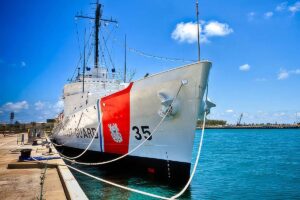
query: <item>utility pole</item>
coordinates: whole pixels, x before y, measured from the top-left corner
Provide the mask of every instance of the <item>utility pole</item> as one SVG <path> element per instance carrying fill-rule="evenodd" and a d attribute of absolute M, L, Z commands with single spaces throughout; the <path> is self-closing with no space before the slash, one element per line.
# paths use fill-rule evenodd
<path fill-rule="evenodd" d="M 15 114 L 16 113 L 12 112 L 10 114 L 10 134 L 12 132 L 12 128 Z"/>
<path fill-rule="evenodd" d="M 13 124 L 14 116 L 15 116 L 14 112 L 11 112 L 10 115 L 10 124 L 12 125 Z"/>
<path fill-rule="evenodd" d="M 125 52 L 125 56 L 124 71 L 124 84 L 126 81 L 126 72 L 127 74 L 126 70 L 127 71 L 126 67 L 127 68 L 126 64 L 127 66 L 127 46 L 126 37 L 126 33 L 125 35 L 125 50 L 124 48 Z"/>
<path fill-rule="evenodd" d="M 200 37 L 199 22 L 199 15 L 198 4 L 198 0 L 196 2 L 196 12 L 197 26 L 197 41 L 198 55 L 198 60 L 200 63 Z"/>

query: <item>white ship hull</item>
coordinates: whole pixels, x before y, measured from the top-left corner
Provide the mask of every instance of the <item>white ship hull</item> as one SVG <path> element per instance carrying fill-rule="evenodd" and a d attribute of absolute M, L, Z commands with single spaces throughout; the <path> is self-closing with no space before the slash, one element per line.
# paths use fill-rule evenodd
<path fill-rule="evenodd" d="M 202 111 L 203 106 L 203 98 L 207 84 L 209 72 L 211 67 L 211 62 L 202 62 L 181 67 L 147 77 L 133 82 L 123 89 L 113 92 L 107 90 L 106 94 L 101 94 L 97 97 L 88 94 L 74 94 L 76 98 L 80 97 L 82 103 L 76 108 L 72 110 L 69 105 L 72 105 L 71 95 L 65 97 L 65 105 L 69 106 L 60 127 L 57 127 L 54 133 L 54 138 L 57 143 L 62 144 L 66 147 L 85 150 L 95 134 L 97 134 L 92 144 L 88 150 L 94 152 L 99 152 L 99 161 L 102 154 L 112 155 L 116 157 L 128 153 L 148 137 L 150 133 L 154 134 L 144 144 L 130 155 L 130 157 L 159 160 L 163 162 L 168 162 L 181 163 L 187 166 L 188 172 L 191 163 L 193 146 L 197 119 Z M 156 131 L 152 132 L 155 127 L 159 124 L 169 103 L 175 98 L 178 91 L 178 95 L 174 101 L 172 111 L 163 121 Z M 186 83 L 179 89 L 182 83 L 182 81 Z M 118 165 L 118 161 L 114 163 Z"/>

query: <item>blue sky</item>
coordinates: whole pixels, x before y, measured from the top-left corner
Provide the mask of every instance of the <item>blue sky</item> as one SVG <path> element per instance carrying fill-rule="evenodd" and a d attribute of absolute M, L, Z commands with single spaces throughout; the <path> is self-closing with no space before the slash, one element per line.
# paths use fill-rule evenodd
<path fill-rule="evenodd" d="M 254 0 L 232 1 L 200 0 L 199 5 L 201 25 L 201 57 L 213 62 L 209 83 L 209 96 L 218 105 L 211 113 L 210 118 L 223 119 L 235 124 L 240 113 L 244 113 L 243 123 L 262 122 L 292 123 L 300 119 L 300 61 L 299 57 L 300 43 L 300 1 L 277 1 L 273 0 L 265 1 Z M 91 21 L 75 19 L 75 15 L 80 12 L 93 16 L 93 6 L 90 1 L 11 0 L 2 3 L 0 9 L 0 67 L 1 73 L 0 122 L 6 122 L 9 118 L 8 113 L 12 111 L 16 112 L 16 120 L 25 122 L 36 121 L 43 121 L 48 118 L 52 118 L 62 109 L 61 97 L 63 85 L 72 77 L 83 47 L 84 29 L 88 30 L 86 38 L 89 37 Z M 104 17 L 118 19 L 118 26 L 110 24 L 103 28 L 102 34 L 109 35 L 108 45 L 110 49 L 113 62 L 117 69 L 122 69 L 124 61 L 122 44 L 126 33 L 129 47 L 154 55 L 192 60 L 197 60 L 197 52 L 195 36 L 195 1 L 185 0 L 153 0 L 149 1 L 143 0 L 113 1 L 103 0 L 104 8 Z M 135 79 L 142 77 L 146 73 L 154 73 L 185 64 L 179 61 L 169 61 L 141 56 L 129 50 L 128 55 L 128 65 L 131 71 L 136 71 Z M 88 62 L 92 65 L 93 54 Z"/>

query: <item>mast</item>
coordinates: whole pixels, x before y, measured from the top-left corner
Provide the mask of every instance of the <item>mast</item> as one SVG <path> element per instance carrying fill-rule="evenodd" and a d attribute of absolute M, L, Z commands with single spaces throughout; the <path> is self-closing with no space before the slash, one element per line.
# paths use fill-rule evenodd
<path fill-rule="evenodd" d="M 95 29 L 94 31 L 95 35 L 94 37 L 95 41 L 95 45 L 94 66 L 96 68 L 98 68 L 99 52 L 99 32 L 101 24 L 101 21 L 115 23 L 117 23 L 117 21 L 112 19 L 103 19 L 102 16 L 102 4 L 98 3 L 98 0 L 97 0 L 96 5 L 95 17 L 91 17 L 82 15 L 76 15 L 76 17 L 81 18 L 90 19 L 94 20 L 95 25 Z"/>
<path fill-rule="evenodd" d="M 99 51 L 99 28 L 101 24 L 100 20 L 101 18 L 102 13 L 101 8 L 101 4 L 98 3 L 98 0 L 97 2 L 95 16 L 95 46 L 94 63 L 94 67 L 97 68 L 98 68 Z"/>
<path fill-rule="evenodd" d="M 198 4 L 198 0 L 196 2 L 196 12 L 197 26 L 197 41 L 198 55 L 198 60 L 200 63 L 200 34 L 199 30 L 200 32 L 199 27 L 199 17 Z"/>
<path fill-rule="evenodd" d="M 126 81 L 126 75 L 127 65 L 126 67 L 127 63 L 127 46 L 126 37 L 126 33 L 125 36 L 125 50 L 124 48 L 125 52 L 125 56 L 124 69 L 124 84 Z"/>

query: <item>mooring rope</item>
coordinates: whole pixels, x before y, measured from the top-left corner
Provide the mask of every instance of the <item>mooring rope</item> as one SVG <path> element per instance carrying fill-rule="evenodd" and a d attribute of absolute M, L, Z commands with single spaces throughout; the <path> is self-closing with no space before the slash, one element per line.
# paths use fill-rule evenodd
<path fill-rule="evenodd" d="M 193 169 L 189 179 L 186 184 L 180 192 L 175 195 L 174 195 L 171 197 L 166 197 L 150 193 L 136 189 L 135 189 L 122 185 L 103 179 L 95 176 L 91 174 L 87 173 L 72 166 L 66 164 L 64 165 L 59 165 L 62 166 L 66 166 L 80 173 L 95 179 L 101 182 L 103 182 L 116 187 L 129 191 L 156 198 L 161 199 L 175 199 L 181 196 L 186 191 L 192 180 L 195 174 L 199 161 L 201 153 L 203 142 L 204 135 L 205 131 L 206 117 L 208 111 L 206 109 L 204 112 L 202 128 L 201 136 L 200 141 L 198 146 L 198 150 L 194 166 L 193 165 Z M 208 87 L 207 85 L 206 98 L 207 100 L 207 97 Z M 172 103 L 171 106 L 173 103 L 175 98 L 174 98 Z M 180 89 L 181 88 L 183 84 L 181 84 Z M 166 114 L 167 115 L 169 111 L 169 109 Z M 178 91 L 177 96 L 180 90 Z M 42 161 L 37 161 L 40 162 Z"/>
<path fill-rule="evenodd" d="M 202 148 L 204 133 L 206 120 L 206 116 L 207 112 L 205 110 L 204 114 L 202 127 L 201 138 L 199 143 L 197 155 L 196 159 L 192 172 L 188 181 L 183 189 L 178 193 L 170 198 L 171 199 L 175 199 L 179 197 L 186 191 L 192 180 L 195 174 L 196 170 L 200 157 Z"/>
<path fill-rule="evenodd" d="M 84 151 L 78 155 L 73 157 L 69 157 L 65 155 L 61 154 L 63 153 L 58 152 L 62 158 L 68 160 L 72 162 L 72 160 L 76 159 L 80 157 L 85 154 L 88 149 L 89 149 L 93 142 L 98 132 L 100 126 L 98 123 L 98 126 L 94 134 L 92 139 Z"/>
<path fill-rule="evenodd" d="M 62 144 L 57 144 L 52 141 L 52 143 L 53 145 L 58 147 L 62 146 L 66 146 L 64 145 L 70 143 L 68 141 Z M 80 117 L 80 118 L 76 127 L 77 130 L 79 126 L 80 125 L 83 114 L 84 114 L 82 110 Z M 61 128 L 60 129 L 58 132 L 63 129 L 65 125 Z M 58 135 L 57 133 L 56 135 Z"/>
<path fill-rule="evenodd" d="M 80 170 L 72 166 L 68 165 L 65 165 L 76 171 L 80 173 L 90 177 L 97 180 L 108 184 L 125 190 L 141 194 L 143 195 L 152 197 L 160 199 L 169 199 L 169 198 L 158 195 L 157 195 L 143 191 L 136 189 L 132 188 L 119 184 L 113 182 L 97 177 L 93 175 Z"/>
<path fill-rule="evenodd" d="M 58 124 L 58 125 L 54 127 L 52 132 L 54 136 L 55 135 L 58 135 L 59 131 L 65 127 L 68 123 L 70 120 L 69 116 L 68 118 L 67 116 L 66 119 L 63 123 L 63 121 Z"/>
<path fill-rule="evenodd" d="M 206 110 L 204 113 L 202 129 L 201 138 L 199 143 L 197 155 L 195 163 L 191 174 L 189 179 L 186 184 L 180 192 L 175 195 L 174 195 L 171 197 L 166 197 L 158 195 L 140 190 L 132 188 L 119 184 L 100 178 L 93 175 L 85 172 L 74 167 L 66 164 L 68 167 L 80 173 L 90 177 L 97 180 L 122 189 L 133 192 L 138 193 L 143 195 L 152 197 L 160 199 L 175 199 L 180 197 L 186 191 L 192 180 L 195 174 L 197 168 L 201 153 L 203 141 L 206 120 L 206 112 L 207 114 Z"/>
<path fill-rule="evenodd" d="M 102 165 L 114 162 L 119 160 L 125 157 L 126 157 L 134 152 L 142 146 L 148 139 L 148 138 L 152 137 L 152 135 L 156 133 L 158 129 L 161 125 L 165 119 L 168 115 L 171 110 L 174 103 L 177 98 L 179 93 L 181 89 L 184 84 L 183 81 L 182 81 L 180 86 L 175 96 L 167 110 L 166 113 L 160 121 L 150 133 L 148 137 L 138 145 L 130 151 L 129 152 L 118 157 L 107 161 L 92 163 L 81 162 L 73 160 L 68 158 L 62 157 L 64 159 L 69 161 L 73 163 L 84 165 Z"/>

